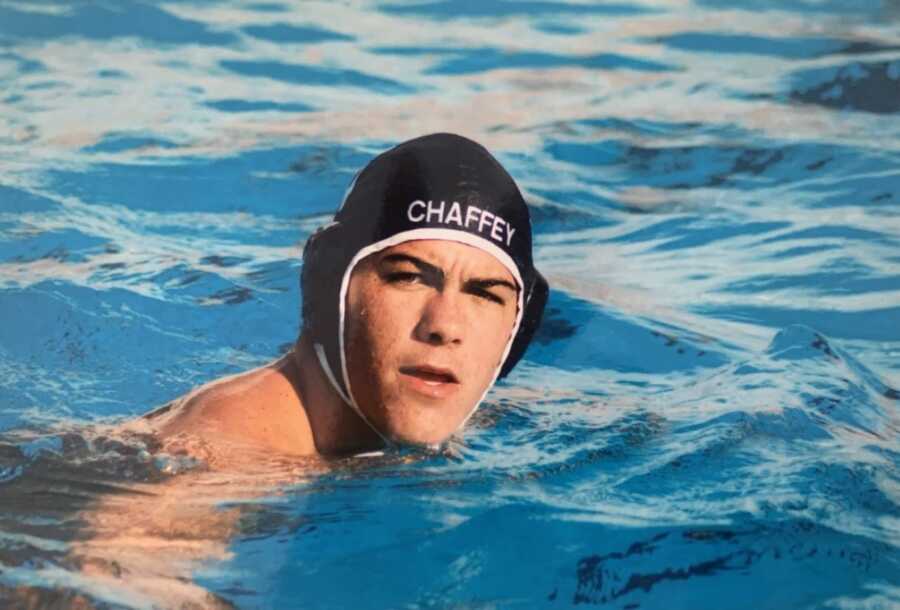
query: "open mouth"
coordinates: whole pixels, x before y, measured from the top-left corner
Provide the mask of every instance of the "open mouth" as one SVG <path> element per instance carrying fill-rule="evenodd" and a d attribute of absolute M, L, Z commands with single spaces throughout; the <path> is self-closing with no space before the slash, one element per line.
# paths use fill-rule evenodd
<path fill-rule="evenodd" d="M 432 404 L 442 404 L 460 391 L 462 385 L 456 376 L 451 370 L 429 365 L 412 365 L 399 367 L 400 379 L 403 386 L 419 397 L 424 399 Z"/>
<path fill-rule="evenodd" d="M 436 386 L 444 384 L 458 384 L 459 382 L 455 375 L 450 370 L 424 365 L 422 366 L 408 366 L 400 368 L 400 373 L 419 379 L 427 385 L 431 385 Z"/>

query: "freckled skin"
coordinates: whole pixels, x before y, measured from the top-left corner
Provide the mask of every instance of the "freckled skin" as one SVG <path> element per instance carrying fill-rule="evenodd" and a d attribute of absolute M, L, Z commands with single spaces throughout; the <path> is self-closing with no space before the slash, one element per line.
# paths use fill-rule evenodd
<path fill-rule="evenodd" d="M 435 444 L 446 440 L 467 418 L 492 381 L 511 335 L 516 313 L 517 292 L 508 286 L 473 287 L 472 279 L 497 279 L 516 284 L 509 271 L 493 256 L 477 248 L 456 242 L 429 240 L 418 240 L 404 243 L 369 256 L 354 269 L 348 293 L 348 318 L 345 336 L 351 389 L 360 408 L 382 433 L 399 442 L 417 444 Z M 458 383 L 449 396 L 437 398 L 420 393 L 402 368 L 417 365 L 427 365 L 452 371 Z M 392 260 L 399 255 L 420 260 L 440 270 L 439 276 L 433 277 L 411 262 Z"/>

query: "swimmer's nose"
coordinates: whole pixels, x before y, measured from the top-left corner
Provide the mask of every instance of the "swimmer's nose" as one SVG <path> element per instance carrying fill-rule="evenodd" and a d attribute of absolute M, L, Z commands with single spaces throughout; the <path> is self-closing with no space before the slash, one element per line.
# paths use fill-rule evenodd
<path fill-rule="evenodd" d="M 466 327 L 460 296 L 447 291 L 436 291 L 425 304 L 414 332 L 416 338 L 431 345 L 461 344 Z"/>

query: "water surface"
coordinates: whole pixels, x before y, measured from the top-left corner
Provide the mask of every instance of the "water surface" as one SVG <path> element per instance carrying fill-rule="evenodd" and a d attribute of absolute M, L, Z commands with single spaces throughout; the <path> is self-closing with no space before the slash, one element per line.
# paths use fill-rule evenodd
<path fill-rule="evenodd" d="M 379 2 L 85 2 L 72 5 L 21 0 L 0 7 L 0 602 L 26 607 L 449 608 L 900 608 L 900 128 L 900 5 L 891 0 L 732 3 L 714 0 L 604 3 L 526 0 Z M 372 155 L 400 141 L 434 131 L 455 131 L 486 144 L 512 172 L 532 205 L 538 265 L 552 286 L 545 322 L 517 371 L 495 389 L 461 438 L 437 455 L 398 455 L 330 464 L 261 462 L 256 473 L 219 475 L 146 435 L 114 435 L 105 426 L 136 416 L 211 379 L 266 363 L 289 349 L 300 324 L 298 282 L 301 245 L 336 206 L 353 175 Z"/>

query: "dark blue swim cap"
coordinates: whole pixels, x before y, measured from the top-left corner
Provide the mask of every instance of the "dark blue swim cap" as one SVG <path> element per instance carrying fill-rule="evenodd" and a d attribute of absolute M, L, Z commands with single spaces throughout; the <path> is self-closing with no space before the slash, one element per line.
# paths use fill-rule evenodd
<path fill-rule="evenodd" d="M 496 378 L 507 375 L 524 353 L 540 321 L 549 291 L 546 281 L 533 265 L 531 224 L 528 208 L 514 180 L 486 149 L 470 139 L 442 132 L 407 141 L 375 157 L 354 179 L 332 223 L 312 234 L 305 247 L 301 282 L 305 331 L 310 332 L 322 369 L 340 395 L 358 411 L 347 376 L 343 339 L 346 293 L 354 266 L 368 255 L 403 242 L 420 239 L 445 239 L 477 247 L 491 254 L 509 270 L 519 286 L 517 319 Z"/>

